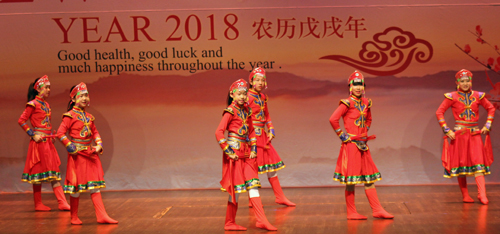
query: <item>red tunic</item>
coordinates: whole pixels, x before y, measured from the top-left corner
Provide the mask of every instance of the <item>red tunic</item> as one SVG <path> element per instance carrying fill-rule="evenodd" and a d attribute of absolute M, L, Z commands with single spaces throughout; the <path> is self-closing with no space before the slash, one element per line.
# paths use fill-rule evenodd
<path fill-rule="evenodd" d="M 215 133 L 216 138 L 223 151 L 223 170 L 221 183 L 223 191 L 228 191 L 232 194 L 245 192 L 249 189 L 257 187 L 261 187 L 258 177 L 256 159 L 249 159 L 250 151 L 256 152 L 256 143 L 255 132 L 250 117 L 251 111 L 245 107 L 239 107 L 234 102 L 224 110 L 222 119 Z M 239 159 L 235 161 L 229 158 L 228 154 L 234 154 L 238 155 Z M 229 132 L 227 140 L 224 135 L 225 130 Z"/>
<path fill-rule="evenodd" d="M 75 193 L 86 192 L 91 189 L 105 188 L 105 182 L 103 178 L 104 174 L 99 156 L 92 147 L 92 139 L 97 144 L 102 145 L 102 141 L 94 123 L 95 118 L 92 115 L 77 107 L 73 107 L 73 109 L 63 115 L 63 120 L 57 132 L 57 136 L 61 142 L 65 145 L 68 151 L 68 161 L 66 179 L 64 187 L 64 192 L 73 194 Z M 69 130 L 69 137 L 65 136 Z"/>
<path fill-rule="evenodd" d="M 37 143 L 32 139 L 30 140 L 26 163 L 22 176 L 22 181 L 34 184 L 38 184 L 42 182 L 58 181 L 61 180 L 60 172 L 59 168 L 60 164 L 60 160 L 57 152 L 52 142 L 51 138 L 43 138 L 41 142 Z M 26 131 L 29 136 L 39 135 L 44 136 L 50 135 L 52 130 L 51 121 L 51 112 L 50 105 L 42 98 L 37 95 L 34 99 L 26 104 L 26 108 L 20 117 L 18 122 L 22 128 Z M 27 123 L 28 119 L 30 120 L 33 130 L 29 126 Z"/>
<path fill-rule="evenodd" d="M 454 130 L 456 134 L 455 139 L 451 141 L 449 149 L 447 146 L 447 140 L 445 140 L 445 144 L 443 156 L 443 164 L 445 167 L 444 177 L 448 178 L 461 175 L 472 175 L 479 171 L 485 174 L 490 174 L 490 167 L 491 162 L 488 158 L 489 154 L 485 154 L 482 150 L 491 150 L 491 145 L 484 148 L 480 134 L 480 129 L 478 128 L 479 112 L 479 105 L 483 106 L 488 111 L 487 121 L 484 127 L 490 130 L 494 115 L 495 109 L 493 105 L 486 99 L 484 93 L 470 90 L 472 91 L 466 93 L 458 91 L 450 93 L 446 93 L 444 100 L 436 112 L 437 119 L 445 134 L 452 130 L 447 125 L 444 118 L 444 114 L 449 107 L 451 107 L 455 122 Z"/>
<path fill-rule="evenodd" d="M 261 175 L 263 173 L 277 171 L 285 168 L 285 165 L 276 151 L 270 142 L 268 144 L 268 134 L 265 130 L 265 126 L 267 126 L 269 133 L 274 136 L 274 128 L 272 124 L 271 118 L 269 114 L 267 103 L 268 99 L 267 95 L 257 92 L 253 90 L 248 90 L 248 98 L 249 106 L 252 110 L 251 118 L 253 125 L 255 129 L 255 133 L 257 138 L 257 157 L 258 171 Z"/>
<path fill-rule="evenodd" d="M 370 109 L 372 105 L 371 99 L 363 98 L 359 99 L 352 95 L 350 98 L 341 100 L 338 107 L 330 118 L 330 123 L 343 142 L 341 148 L 336 167 L 333 179 L 343 184 L 350 184 L 373 183 L 382 179 L 381 175 L 373 161 L 368 146 L 366 145 L 367 137 L 367 133 L 371 124 L 372 119 Z M 344 124 L 347 133 L 343 133 L 340 126 L 339 121 L 342 116 Z"/>

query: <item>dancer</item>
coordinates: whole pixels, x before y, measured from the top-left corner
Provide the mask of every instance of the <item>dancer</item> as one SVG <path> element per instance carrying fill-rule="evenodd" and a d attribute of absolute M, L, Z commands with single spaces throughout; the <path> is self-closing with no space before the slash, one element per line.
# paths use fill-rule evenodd
<path fill-rule="evenodd" d="M 348 81 L 350 96 L 348 99 L 342 99 L 337 108 L 330 118 L 330 122 L 334 130 L 341 140 L 342 144 L 333 179 L 341 183 L 346 185 L 345 195 L 347 208 L 347 219 L 352 220 L 360 220 L 368 218 L 357 213 L 354 202 L 355 198 L 355 184 L 365 184 L 365 193 L 368 199 L 373 212 L 373 217 L 391 219 L 395 217 L 384 210 L 379 201 L 374 183 L 382 179 L 381 175 L 373 161 L 366 141 L 376 138 L 373 136 L 368 136 L 367 133 L 371 125 L 372 119 L 370 109 L 372 105 L 372 100 L 364 97 L 365 91 L 365 85 L 363 76 L 360 72 L 356 71 L 350 75 Z M 343 118 L 345 128 L 347 133 L 342 132 L 339 122 L 339 118 Z"/>
<path fill-rule="evenodd" d="M 466 177 L 474 175 L 478 189 L 478 198 L 482 204 L 488 204 L 486 193 L 484 175 L 490 174 L 490 166 L 493 161 L 493 155 L 489 133 L 494 116 L 495 110 L 494 106 L 485 98 L 485 93 L 472 90 L 472 73 L 465 69 L 461 69 L 455 76 L 457 87 L 457 91 L 445 94 L 445 99 L 436 111 L 436 115 L 439 123 L 447 137 L 452 141 L 448 147 L 448 139 L 444 140 L 442 159 L 443 165 L 445 169 L 444 174 L 445 178 L 457 177 L 458 181 L 463 197 L 463 202 L 468 203 L 474 202 L 468 193 Z M 478 126 L 479 114 L 479 104 L 487 110 L 488 114 L 486 123 L 480 131 Z M 450 106 L 456 123 L 453 130 L 448 127 L 444 118 L 444 114 Z M 480 134 L 486 134 L 485 146 L 483 143 Z"/>
<path fill-rule="evenodd" d="M 260 197 L 258 188 L 261 187 L 258 177 L 256 160 L 257 152 L 257 141 L 250 117 L 251 112 L 246 103 L 247 99 L 248 83 L 242 79 L 239 79 L 230 86 L 228 100 L 228 107 L 224 110 L 222 119 L 215 133 L 217 142 L 219 143 L 223 151 L 223 177 L 221 181 L 222 190 L 229 193 L 229 199 L 227 205 L 226 219 L 224 230 L 246 230 L 246 228 L 235 223 L 235 218 L 238 207 L 238 201 L 239 193 L 249 192 L 250 201 L 253 205 L 257 220 L 256 227 L 272 231 L 278 230 L 269 223 L 265 215 Z M 229 132 L 227 140 L 224 135 L 225 130 Z"/>
<path fill-rule="evenodd" d="M 58 208 L 61 210 L 71 210 L 67 202 L 60 183 L 61 178 L 59 169 L 60 163 L 60 158 L 54 146 L 53 141 L 51 118 L 51 111 L 49 103 L 45 101 L 50 95 L 50 82 L 47 75 L 38 78 L 30 84 L 27 96 L 28 102 L 24 111 L 20 117 L 18 122 L 31 138 L 29 145 L 27 158 L 24 170 L 22 176 L 22 181 L 32 183 L 35 207 L 35 211 L 50 211 L 51 209 L 42 203 L 41 194 L 41 182 L 50 182 L 52 186 L 55 195 L 58 201 Z M 33 130 L 27 124 L 28 119 L 30 120 Z"/>
<path fill-rule="evenodd" d="M 268 100 L 267 95 L 261 93 L 267 86 L 265 70 L 259 67 L 257 67 L 250 73 L 249 78 L 250 89 L 248 93 L 248 99 L 249 106 L 252 110 L 251 117 L 257 139 L 257 155 L 258 173 L 261 174 L 267 173 L 268 179 L 273 189 L 276 198 L 275 203 L 293 207 L 297 205 L 287 199 L 283 192 L 277 175 L 277 171 L 285 168 L 285 165 L 271 143 L 272 140 L 275 136 L 275 132 L 267 106 Z M 265 128 L 267 125 L 268 132 L 266 133 Z"/>
<path fill-rule="evenodd" d="M 102 141 L 94 123 L 94 117 L 85 111 L 90 102 L 88 91 L 86 86 L 83 82 L 71 88 L 70 95 L 71 99 L 68 105 L 68 112 L 63 114 L 63 120 L 57 132 L 57 136 L 66 148 L 68 152 L 68 158 L 67 173 L 64 188 L 64 192 L 70 194 L 71 212 L 71 224 L 77 225 L 81 225 L 82 221 L 77 217 L 80 193 L 90 191 L 96 214 L 98 223 L 104 223 L 115 224 L 119 222 L 110 218 L 106 212 L 102 200 L 101 194 L 99 189 L 105 187 L 104 175 L 100 159 L 98 154 L 102 154 Z M 97 144 L 92 146 L 92 140 Z M 69 138 L 65 135 L 69 131 Z"/>

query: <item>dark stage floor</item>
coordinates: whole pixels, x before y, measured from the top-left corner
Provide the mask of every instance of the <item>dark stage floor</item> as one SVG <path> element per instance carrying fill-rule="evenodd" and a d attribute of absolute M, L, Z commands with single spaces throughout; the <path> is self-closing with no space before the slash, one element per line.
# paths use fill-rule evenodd
<path fill-rule="evenodd" d="M 362 186 L 356 187 L 356 204 L 359 213 L 368 216 L 368 220 L 360 221 L 346 221 L 346 209 L 344 195 L 344 188 L 288 188 L 283 190 L 289 199 L 298 205 L 294 208 L 274 204 L 274 196 L 271 189 L 261 189 L 261 195 L 267 217 L 271 223 L 278 228 L 278 233 L 435 233 L 500 233 L 500 185 L 491 185 L 486 186 L 490 202 L 489 206 L 478 203 L 476 195 L 477 191 L 474 185 L 469 185 L 469 192 L 476 202 L 467 204 L 462 203 L 459 186 L 403 186 L 377 187 L 380 200 L 387 211 L 396 216 L 394 220 L 375 219 L 371 217 L 371 211 Z M 217 190 L 185 190 L 181 191 L 149 191 L 103 192 L 103 200 L 109 215 L 120 222 L 118 225 L 97 224 L 89 194 L 82 194 L 80 200 L 79 216 L 84 225 L 70 225 L 70 212 L 57 211 L 57 201 L 52 193 L 43 193 L 44 204 L 52 208 L 51 212 L 34 212 L 32 194 L 0 194 L 0 233 L 223 233 L 227 199 L 227 195 Z M 247 208 L 248 200 L 246 196 L 241 196 L 239 209 L 236 218 L 237 223 L 248 228 L 247 232 L 228 232 L 232 233 L 262 233 L 267 231 L 255 228 L 255 219 L 252 209 Z"/>

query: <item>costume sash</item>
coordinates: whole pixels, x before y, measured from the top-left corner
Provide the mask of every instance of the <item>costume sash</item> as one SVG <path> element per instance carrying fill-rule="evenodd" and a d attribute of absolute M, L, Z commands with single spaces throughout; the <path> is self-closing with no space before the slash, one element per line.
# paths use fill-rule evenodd
<path fill-rule="evenodd" d="M 345 143 L 343 143 L 341 147 L 342 162 L 341 173 L 343 175 L 347 175 L 347 167 L 348 163 L 347 148 Z"/>
<path fill-rule="evenodd" d="M 71 170 L 70 173 L 70 178 L 66 178 L 66 180 L 69 180 L 71 185 L 74 185 L 76 188 L 78 184 L 75 164 L 74 159 L 75 161 L 77 156 L 75 155 L 67 154 L 73 159 L 71 160 L 68 159 L 68 169 Z"/>
<path fill-rule="evenodd" d="M 490 166 L 494 160 L 492 148 L 491 141 L 489 133 L 486 136 L 484 145 L 483 149 L 484 161 L 486 166 Z"/>
<path fill-rule="evenodd" d="M 376 135 L 373 135 L 366 137 L 366 134 L 360 134 L 362 135 L 350 136 L 351 140 L 362 141 L 367 141 L 371 140 L 376 139 Z"/>
<path fill-rule="evenodd" d="M 30 169 L 34 167 L 33 166 L 39 162 L 40 162 L 40 157 L 38 147 L 38 143 L 37 143 L 33 140 L 31 140 L 30 143 L 32 146 L 33 151 L 31 155 L 29 156 L 31 157 L 29 161 L 29 165 Z"/>
<path fill-rule="evenodd" d="M 223 177 L 220 183 L 223 189 L 224 189 L 230 194 L 232 203 L 236 204 L 234 186 L 233 178 L 233 174 L 234 160 L 231 160 L 228 156 L 224 154 L 223 157 Z"/>
<path fill-rule="evenodd" d="M 257 145 L 258 148 L 266 149 L 270 149 L 269 145 L 269 141 L 266 145 Z"/>
<path fill-rule="evenodd" d="M 443 144 L 442 159 L 441 157 L 443 167 L 449 172 L 451 171 L 451 156 L 449 150 L 449 146 L 448 137 L 446 134 L 445 136 L 443 136 L 444 142 L 443 140 Z M 458 134 L 462 134 L 470 133 L 469 129 L 463 129 L 455 131 L 454 130 L 455 135 L 455 139 Z M 450 140 L 453 141 L 455 140 Z"/>
<path fill-rule="evenodd" d="M 449 143 L 447 138 L 449 137 L 445 136 L 444 136 L 442 156 L 442 159 L 441 157 L 443 167 L 447 170 L 446 171 L 450 172 L 451 168 L 450 161 L 449 147 Z"/>

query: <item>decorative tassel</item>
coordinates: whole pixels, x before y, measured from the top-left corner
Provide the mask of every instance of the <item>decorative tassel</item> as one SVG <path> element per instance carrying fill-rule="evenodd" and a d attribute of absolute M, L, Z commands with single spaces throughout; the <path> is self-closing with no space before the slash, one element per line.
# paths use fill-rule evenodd
<path fill-rule="evenodd" d="M 491 166 L 491 165 L 494 160 L 490 135 L 489 132 L 486 136 L 483 148 L 484 161 L 486 166 Z"/>

